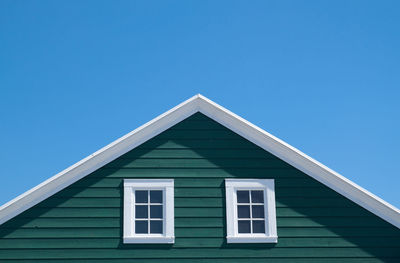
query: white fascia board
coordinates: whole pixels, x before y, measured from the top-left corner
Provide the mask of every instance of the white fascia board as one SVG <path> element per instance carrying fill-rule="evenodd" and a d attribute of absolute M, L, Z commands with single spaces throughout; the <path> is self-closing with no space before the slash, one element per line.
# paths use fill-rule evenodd
<path fill-rule="evenodd" d="M 322 164 L 290 145 L 237 115 L 233 113 L 203 96 L 199 95 L 201 100 L 200 105 L 200 112 L 228 128 L 267 151 L 320 182 L 373 213 L 399 228 L 400 228 L 400 210 L 358 185 Z"/>
<path fill-rule="evenodd" d="M 110 162 L 148 140 L 190 116 L 198 111 L 197 100 L 199 95 L 196 95 L 129 133 L 106 146 L 50 178 L 0 207 L 0 225 L 12 218 L 68 186 Z"/>
<path fill-rule="evenodd" d="M 38 203 L 122 155 L 195 113 L 200 112 L 235 132 L 315 179 L 392 224 L 400 229 L 400 210 L 364 189 L 351 181 L 325 166 L 288 144 L 203 96 L 198 94 L 117 140 L 42 183 L 7 203 L 0 207 L 0 224 L 19 214 Z"/>

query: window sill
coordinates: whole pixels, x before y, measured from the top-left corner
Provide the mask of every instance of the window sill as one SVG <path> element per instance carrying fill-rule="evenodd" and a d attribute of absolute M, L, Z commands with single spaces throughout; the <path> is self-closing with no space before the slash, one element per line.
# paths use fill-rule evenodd
<path fill-rule="evenodd" d="M 276 236 L 227 236 L 227 243 L 277 243 L 278 241 L 278 237 Z"/>
<path fill-rule="evenodd" d="M 130 244 L 137 244 L 156 243 L 160 243 L 173 244 L 175 238 L 173 237 L 124 237 L 123 239 L 123 243 Z"/>

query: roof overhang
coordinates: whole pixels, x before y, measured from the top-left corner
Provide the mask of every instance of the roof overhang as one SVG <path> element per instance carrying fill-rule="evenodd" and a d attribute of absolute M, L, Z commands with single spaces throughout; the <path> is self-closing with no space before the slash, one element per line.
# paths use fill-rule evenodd
<path fill-rule="evenodd" d="M 59 173 L 0 207 L 0 225 L 68 186 L 138 146 L 195 113 L 200 112 L 281 159 L 308 175 L 373 213 L 400 229 L 400 210 L 310 157 L 281 140 L 203 96 L 198 94 L 113 142 Z"/>

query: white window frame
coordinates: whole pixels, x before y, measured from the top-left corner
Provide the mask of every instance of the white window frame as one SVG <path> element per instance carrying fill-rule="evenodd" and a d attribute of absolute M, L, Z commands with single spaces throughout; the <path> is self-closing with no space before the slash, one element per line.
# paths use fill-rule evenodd
<path fill-rule="evenodd" d="M 226 195 L 226 212 L 227 234 L 227 243 L 277 243 L 278 238 L 277 234 L 276 215 L 274 181 L 273 179 L 225 179 Z M 264 201 L 265 223 L 265 233 L 254 233 L 248 234 L 238 233 L 237 199 L 236 194 L 237 190 L 264 190 Z"/>
<path fill-rule="evenodd" d="M 123 243 L 174 243 L 175 238 L 174 235 L 174 179 L 124 179 L 124 200 L 123 223 Z M 163 190 L 163 234 L 135 234 L 135 208 L 134 210 L 135 202 L 134 190 Z"/>

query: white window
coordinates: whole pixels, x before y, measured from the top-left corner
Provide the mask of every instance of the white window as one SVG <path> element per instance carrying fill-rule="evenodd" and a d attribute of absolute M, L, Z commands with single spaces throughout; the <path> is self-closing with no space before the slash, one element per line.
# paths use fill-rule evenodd
<path fill-rule="evenodd" d="M 124 208 L 123 239 L 124 243 L 174 243 L 174 179 L 124 179 Z"/>
<path fill-rule="evenodd" d="M 277 243 L 277 238 L 275 200 L 274 183 L 274 179 L 225 179 L 226 193 L 227 239 L 227 243 Z"/>

